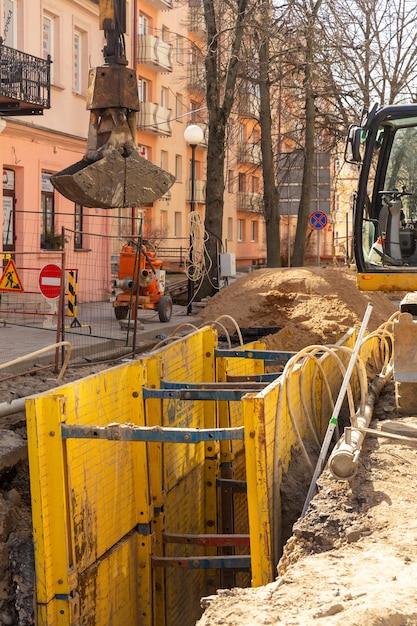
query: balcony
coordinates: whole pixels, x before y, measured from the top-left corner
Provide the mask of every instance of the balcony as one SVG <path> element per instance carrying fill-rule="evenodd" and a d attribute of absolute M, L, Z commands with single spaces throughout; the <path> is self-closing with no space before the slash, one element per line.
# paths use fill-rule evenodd
<path fill-rule="evenodd" d="M 196 203 L 201 204 L 205 204 L 206 200 L 205 194 L 206 186 L 206 182 L 203 180 L 195 180 L 194 195 L 194 199 Z M 187 182 L 187 186 L 186 201 L 191 203 L 191 182 L 190 178 Z"/>
<path fill-rule="evenodd" d="M 159 72 L 172 72 L 173 68 L 171 58 L 172 46 L 161 40 L 157 37 L 149 34 L 147 35 L 139 35 L 138 40 L 138 62 L 152 70 Z"/>
<path fill-rule="evenodd" d="M 238 91 L 237 102 L 237 107 L 238 113 L 242 116 L 250 118 L 259 117 L 260 103 L 260 98 L 255 94 L 245 90 L 240 87 Z"/>
<path fill-rule="evenodd" d="M 140 102 L 140 109 L 138 115 L 138 129 L 156 134 L 162 136 L 170 136 L 172 132 L 171 129 L 171 120 L 172 110 L 151 102 Z"/>
<path fill-rule="evenodd" d="M 4 116 L 42 115 L 44 109 L 50 109 L 50 70 L 51 58 L 45 60 L 3 45 L 0 37 L 0 114 Z"/>
<path fill-rule="evenodd" d="M 201 64 L 192 64 L 187 67 L 187 87 L 190 91 L 199 92 L 205 92 L 206 86 L 205 67 Z"/>
<path fill-rule="evenodd" d="M 262 159 L 261 148 L 259 144 L 248 143 L 246 142 L 240 142 L 238 149 L 238 161 L 241 163 L 253 164 L 260 165 Z"/>
<path fill-rule="evenodd" d="M 237 192 L 237 210 L 243 212 L 249 212 L 253 213 L 262 214 L 263 212 L 262 195 L 259 193 L 241 192 Z"/>
<path fill-rule="evenodd" d="M 189 32 L 194 33 L 198 37 L 202 39 L 206 36 L 206 26 L 204 16 L 204 12 L 203 5 L 201 0 L 189 0 L 189 9 L 188 28 Z"/>
<path fill-rule="evenodd" d="M 173 8 L 173 4 L 172 0 L 145 0 L 145 2 L 159 11 L 169 10 Z"/>

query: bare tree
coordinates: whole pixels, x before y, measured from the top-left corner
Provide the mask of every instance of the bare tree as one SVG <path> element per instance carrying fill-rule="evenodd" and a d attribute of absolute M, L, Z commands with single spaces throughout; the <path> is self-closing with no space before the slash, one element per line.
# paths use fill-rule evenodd
<path fill-rule="evenodd" d="M 212 295 L 217 286 L 212 280 L 213 276 L 217 276 L 218 254 L 222 241 L 223 202 L 225 183 L 225 145 L 227 125 L 233 107 L 236 81 L 238 76 L 241 48 L 247 22 L 248 0 L 239 0 L 227 4 L 218 0 L 203 0 L 207 37 L 207 46 L 205 58 L 206 82 L 206 100 L 208 112 L 208 139 L 205 229 L 209 236 L 205 245 L 211 266 L 211 276 L 206 276 L 199 290 L 199 297 Z"/>
<path fill-rule="evenodd" d="M 415 29 L 417 18 L 417 4 L 408 0 L 353 0 L 347 3 L 342 0 L 290 0 L 280 9 L 285 23 L 292 26 L 293 36 L 286 39 L 292 43 L 290 55 L 284 56 L 291 84 L 284 86 L 292 95 L 294 102 L 299 102 L 302 115 L 296 123 L 303 126 L 302 148 L 304 156 L 303 180 L 293 255 L 293 265 L 303 265 L 307 238 L 308 216 L 311 210 L 311 192 L 313 185 L 313 169 L 314 153 L 325 136 L 326 150 L 334 149 L 346 135 L 348 124 L 375 100 L 382 104 L 415 101 L 417 97 L 417 33 Z M 293 135 L 295 143 L 300 137 L 296 131 Z"/>
<path fill-rule="evenodd" d="M 304 115 L 304 137 L 303 154 L 304 162 L 301 194 L 292 261 L 293 265 L 300 266 L 304 265 L 308 219 L 311 209 L 311 203 L 313 184 L 313 169 L 316 144 L 315 136 L 316 130 L 316 87 L 322 77 L 317 65 L 317 50 L 319 45 L 321 28 L 319 18 L 319 13 L 323 0 L 296 0 L 288 3 L 285 17 L 287 24 L 292 24 L 294 33 L 290 40 L 293 44 L 292 54 L 287 56 L 289 65 L 292 69 L 292 76 L 297 78 L 296 82 L 298 94 L 302 94 Z"/>
<path fill-rule="evenodd" d="M 345 110 L 352 110 L 352 105 L 359 113 L 363 107 L 368 108 L 374 100 L 382 104 L 388 104 L 415 101 L 417 85 L 417 32 L 415 26 L 417 19 L 417 4 L 408 0 L 353 0 L 349 2 L 335 0 L 327 2 L 325 24 L 327 35 L 324 40 L 328 54 L 321 59 L 327 66 L 331 73 L 337 93 L 341 96 L 341 103 Z"/>

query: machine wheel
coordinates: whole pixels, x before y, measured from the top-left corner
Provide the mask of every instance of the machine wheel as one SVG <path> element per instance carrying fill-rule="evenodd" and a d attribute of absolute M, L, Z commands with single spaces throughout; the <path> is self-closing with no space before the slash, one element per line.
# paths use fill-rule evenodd
<path fill-rule="evenodd" d="M 117 320 L 122 320 L 126 319 L 128 315 L 129 307 L 127 306 L 117 306 L 115 307 L 114 308 L 115 316 Z"/>
<path fill-rule="evenodd" d="M 171 318 L 172 312 L 172 300 L 170 296 L 166 295 L 161 297 L 158 306 L 159 321 L 163 322 L 169 322 Z"/>

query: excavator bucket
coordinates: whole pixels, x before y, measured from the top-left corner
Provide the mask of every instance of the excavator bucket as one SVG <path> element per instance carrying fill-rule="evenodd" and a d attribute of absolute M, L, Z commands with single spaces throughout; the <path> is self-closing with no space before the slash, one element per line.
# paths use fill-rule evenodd
<path fill-rule="evenodd" d="M 86 152 L 82 160 L 51 176 L 51 183 L 66 198 L 85 207 L 110 209 L 114 208 L 135 207 L 150 203 L 162 197 L 170 188 L 175 181 L 175 177 L 150 162 L 138 153 L 136 141 L 136 114 L 139 109 L 139 102 L 135 70 L 120 64 L 102 66 L 90 69 L 87 105 L 90 115 Z"/>
<path fill-rule="evenodd" d="M 86 160 L 82 160 L 57 173 L 51 177 L 52 184 L 63 196 L 74 202 L 86 207 L 111 209 L 112 208 L 135 207 L 150 203 L 162 197 L 171 187 L 175 181 L 175 177 L 144 158 L 134 149 L 128 156 L 124 156 L 115 148 L 99 160 L 90 163 Z"/>

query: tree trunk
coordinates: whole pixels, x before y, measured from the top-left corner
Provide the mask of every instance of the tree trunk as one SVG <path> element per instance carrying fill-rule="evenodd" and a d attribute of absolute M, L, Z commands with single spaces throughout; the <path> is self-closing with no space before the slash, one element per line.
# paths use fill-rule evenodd
<path fill-rule="evenodd" d="M 223 200 L 225 183 L 224 174 L 225 150 L 224 150 L 226 126 L 220 112 L 213 123 L 212 117 L 209 122 L 209 132 L 210 140 L 207 151 L 207 161 L 210 165 L 208 172 L 206 186 L 206 202 L 205 229 L 208 235 L 206 243 L 206 266 L 207 274 L 203 282 L 199 295 L 201 297 L 211 296 L 219 288 L 218 281 L 218 254 L 221 250 L 222 242 Z"/>
<path fill-rule="evenodd" d="M 293 266 L 303 266 L 305 257 L 306 241 L 309 215 L 311 211 L 311 202 L 313 183 L 314 162 L 315 154 L 315 94 L 313 85 L 315 36 L 314 31 L 314 27 L 322 0 L 317 0 L 307 21 L 306 30 L 305 65 L 305 77 L 304 81 L 305 93 L 305 141 L 304 164 L 301 194 L 292 262 Z"/>
<path fill-rule="evenodd" d="M 213 295 L 219 287 L 217 279 L 218 275 L 218 255 L 222 245 L 222 237 L 225 176 L 224 172 L 226 127 L 234 101 L 234 92 L 236 83 L 241 45 L 245 28 L 245 17 L 248 0 L 238 0 L 232 34 L 226 74 L 222 77 L 219 70 L 220 64 L 220 55 L 227 53 L 223 47 L 219 52 L 219 39 L 220 35 L 217 27 L 214 0 L 203 0 L 204 11 L 207 33 L 207 50 L 205 59 L 206 79 L 206 97 L 209 121 L 208 128 L 207 171 L 206 196 L 205 227 L 208 237 L 206 244 L 206 271 L 202 282 L 198 289 L 196 300 Z"/>
<path fill-rule="evenodd" d="M 292 265 L 300 267 L 304 265 L 308 220 L 311 210 L 311 202 L 313 182 L 313 172 L 315 152 L 315 143 L 314 139 L 315 123 L 314 96 L 310 87 L 307 86 L 305 103 L 306 107 L 306 121 L 305 140 L 304 163 L 300 204 L 299 207 L 297 224 L 292 262 Z"/>
<path fill-rule="evenodd" d="M 263 39 L 259 49 L 260 71 L 260 119 L 262 160 L 264 213 L 266 233 L 267 261 L 267 267 L 281 267 L 280 241 L 279 206 L 279 195 L 275 180 L 276 167 L 274 160 L 272 142 L 272 128 L 269 75 L 269 43 L 268 36 Z"/>

